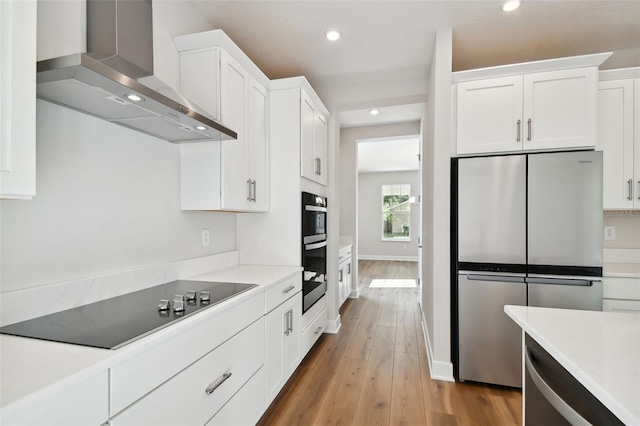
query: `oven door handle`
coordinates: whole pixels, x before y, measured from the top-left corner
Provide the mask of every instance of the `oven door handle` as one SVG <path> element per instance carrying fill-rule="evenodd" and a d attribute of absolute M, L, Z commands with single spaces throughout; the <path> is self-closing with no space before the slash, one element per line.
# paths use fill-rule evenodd
<path fill-rule="evenodd" d="M 326 212 L 327 212 L 327 208 L 325 207 L 310 205 L 305 205 L 305 210 L 307 211 Z"/>
<path fill-rule="evenodd" d="M 304 246 L 305 250 L 312 250 L 324 247 L 328 246 L 327 245 L 327 240 L 312 244 L 307 244 Z"/>

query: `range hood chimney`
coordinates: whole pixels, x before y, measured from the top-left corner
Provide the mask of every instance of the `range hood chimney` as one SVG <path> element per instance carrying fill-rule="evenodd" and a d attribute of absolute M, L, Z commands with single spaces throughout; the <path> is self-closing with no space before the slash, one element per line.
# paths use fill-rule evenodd
<path fill-rule="evenodd" d="M 42 99 L 86 113 L 174 143 L 237 139 L 237 133 L 200 114 L 186 101 L 182 104 L 140 83 L 137 79 L 153 76 L 153 29 L 151 0 L 87 0 L 87 52 L 37 62 L 37 96 Z"/>

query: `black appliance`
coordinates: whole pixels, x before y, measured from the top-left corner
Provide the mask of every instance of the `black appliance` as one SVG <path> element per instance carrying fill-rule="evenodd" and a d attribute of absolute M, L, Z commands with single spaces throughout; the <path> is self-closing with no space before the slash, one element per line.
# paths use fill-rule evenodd
<path fill-rule="evenodd" d="M 326 197 L 304 192 L 302 192 L 302 255 L 303 277 L 303 314 L 325 294 L 327 289 L 326 270 L 326 258 L 327 242 L 326 237 L 327 203 Z"/>
<path fill-rule="evenodd" d="M 179 280 L 161 285 L 74 308 L 2 327 L 0 333 L 106 349 L 117 349 L 204 309 L 215 305 L 256 286 L 255 284 L 243 284 Z"/>

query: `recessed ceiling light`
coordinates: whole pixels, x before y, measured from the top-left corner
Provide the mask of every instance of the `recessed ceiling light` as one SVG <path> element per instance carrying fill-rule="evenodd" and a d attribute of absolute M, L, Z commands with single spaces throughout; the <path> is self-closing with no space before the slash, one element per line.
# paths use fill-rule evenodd
<path fill-rule="evenodd" d="M 503 11 L 508 12 L 516 10 L 520 5 L 520 1 L 518 0 L 509 0 L 503 4 L 502 9 Z"/>
<path fill-rule="evenodd" d="M 197 125 L 195 128 L 198 130 L 203 131 L 208 129 L 205 126 L 201 125 Z"/>
<path fill-rule="evenodd" d="M 340 34 L 338 31 L 334 30 L 331 30 L 326 33 L 326 38 L 331 41 L 335 41 L 339 39 L 340 38 Z"/>
<path fill-rule="evenodd" d="M 134 94 L 127 94 L 123 96 L 129 100 L 136 102 L 144 101 L 144 98 L 138 95 Z"/>
<path fill-rule="evenodd" d="M 372 109 L 368 111 L 370 112 L 369 113 L 374 116 L 379 114 L 380 111 L 377 109 Z"/>

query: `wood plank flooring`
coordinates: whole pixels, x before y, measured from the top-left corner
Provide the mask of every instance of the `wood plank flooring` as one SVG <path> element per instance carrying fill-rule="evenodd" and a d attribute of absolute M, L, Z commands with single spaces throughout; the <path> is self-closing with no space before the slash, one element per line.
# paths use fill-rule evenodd
<path fill-rule="evenodd" d="M 340 310 L 342 325 L 338 335 L 324 334 L 308 354 L 260 421 L 258 425 L 351 425 L 358 426 L 381 425 L 458 425 L 518 425 L 522 423 L 521 393 L 515 390 L 476 384 L 435 381 L 430 378 L 416 290 L 409 288 L 369 288 L 371 280 L 377 278 L 416 278 L 418 265 L 412 262 L 360 261 L 358 265 L 362 291 L 359 299 L 348 299 Z"/>

